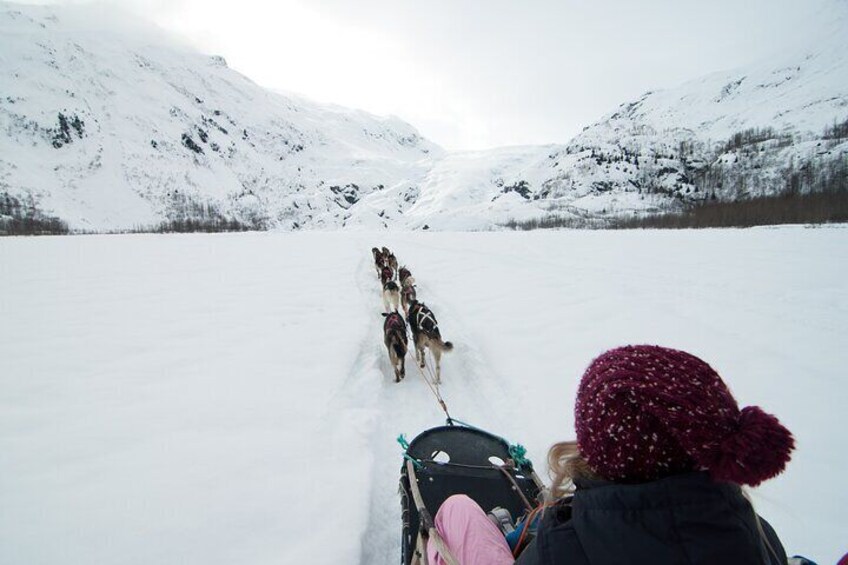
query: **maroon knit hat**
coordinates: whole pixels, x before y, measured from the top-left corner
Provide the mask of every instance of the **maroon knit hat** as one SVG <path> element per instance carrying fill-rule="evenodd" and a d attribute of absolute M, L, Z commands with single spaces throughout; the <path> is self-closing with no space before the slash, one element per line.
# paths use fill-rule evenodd
<path fill-rule="evenodd" d="M 715 480 L 754 486 L 780 473 L 788 462 L 794 445 L 793 435 L 774 417 L 755 406 L 740 409 L 724 382 L 707 363 L 688 353 L 662 347 L 641 345 L 622 347 L 608 351 L 594 360 L 584 374 L 579 387 L 575 410 L 575 425 L 580 452 L 593 470 L 608 480 L 624 482 L 642 482 L 692 470 L 707 470 Z"/>

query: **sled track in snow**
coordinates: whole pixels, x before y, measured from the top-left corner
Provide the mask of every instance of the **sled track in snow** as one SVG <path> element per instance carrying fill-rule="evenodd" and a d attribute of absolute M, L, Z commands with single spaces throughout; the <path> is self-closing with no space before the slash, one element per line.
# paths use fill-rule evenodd
<path fill-rule="evenodd" d="M 344 390 L 341 395 L 347 399 L 360 398 L 377 412 L 370 442 L 373 461 L 370 486 L 367 526 L 361 537 L 360 565 L 396 565 L 400 559 L 401 516 L 398 483 L 402 461 L 401 450 L 395 439 L 403 432 L 410 440 L 423 430 L 445 424 L 445 416 L 416 366 L 412 342 L 406 360 L 406 378 L 399 383 L 394 383 L 394 373 L 388 360 L 382 337 L 382 304 L 379 283 L 371 266 L 368 255 L 361 260 L 357 269 L 356 285 L 372 309 L 366 316 L 367 322 L 361 349 L 351 375 L 342 388 L 356 387 L 358 391 Z M 442 357 L 442 383 L 440 391 L 453 417 L 496 430 L 518 414 L 510 390 L 510 384 L 496 375 L 467 340 L 461 324 L 452 323 L 446 331 L 446 337 L 455 343 L 455 349 Z M 426 266 L 421 266 L 415 275 L 421 297 L 433 306 L 438 317 L 439 296 L 431 293 L 426 283 Z M 371 398 L 363 398 L 360 392 L 363 388 L 375 393 Z M 375 388 L 370 385 L 375 381 L 380 384 Z"/>

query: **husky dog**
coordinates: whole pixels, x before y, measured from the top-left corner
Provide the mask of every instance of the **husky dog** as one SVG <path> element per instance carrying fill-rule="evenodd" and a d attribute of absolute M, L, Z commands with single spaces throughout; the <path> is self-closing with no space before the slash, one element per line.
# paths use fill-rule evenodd
<path fill-rule="evenodd" d="M 385 311 L 388 312 L 396 311 L 400 305 L 401 298 L 399 288 L 396 282 L 390 280 L 384 283 L 382 296 Z"/>
<path fill-rule="evenodd" d="M 410 304 L 408 314 L 416 352 L 416 360 L 422 368 L 425 366 L 424 349 L 429 348 L 435 361 L 436 384 L 440 384 L 440 360 L 443 352 L 450 352 L 453 348 L 453 344 L 442 340 L 437 322 L 431 310 L 421 302 L 415 301 Z"/>
<path fill-rule="evenodd" d="M 371 249 L 374 257 L 374 264 L 379 278 L 381 276 L 383 267 L 385 266 L 385 257 L 381 251 L 375 247 Z"/>
<path fill-rule="evenodd" d="M 395 272 L 399 271 L 398 270 L 398 263 L 396 258 L 394 254 L 390 252 L 386 259 L 386 264 Z"/>
<path fill-rule="evenodd" d="M 380 279 L 383 286 L 389 281 L 393 281 L 395 277 L 394 278 L 395 273 L 388 265 L 384 265 L 380 271 Z"/>
<path fill-rule="evenodd" d="M 402 287 L 406 287 L 405 282 L 407 278 L 411 277 L 411 273 L 405 266 L 401 266 L 398 272 L 398 277 Z"/>
<path fill-rule="evenodd" d="M 409 312 L 409 308 L 412 303 L 417 301 L 416 291 L 413 276 L 409 276 L 402 282 L 401 299 L 401 304 L 405 314 L 408 318 Z"/>
<path fill-rule="evenodd" d="M 404 362 L 408 347 L 408 341 L 406 327 L 406 323 L 401 315 L 397 311 L 390 313 L 384 313 L 384 342 L 387 349 L 390 361 L 395 373 L 395 382 L 398 382 L 405 377 L 405 366 Z"/>

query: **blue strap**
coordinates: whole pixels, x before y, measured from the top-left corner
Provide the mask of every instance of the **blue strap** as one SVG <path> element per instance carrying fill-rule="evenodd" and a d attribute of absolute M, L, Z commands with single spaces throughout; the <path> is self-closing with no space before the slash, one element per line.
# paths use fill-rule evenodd
<path fill-rule="evenodd" d="M 404 458 L 412 462 L 415 467 L 420 470 L 424 468 L 422 463 L 408 454 L 409 444 L 406 439 L 404 434 L 400 434 L 396 440 L 401 446 L 404 450 L 403 454 Z"/>

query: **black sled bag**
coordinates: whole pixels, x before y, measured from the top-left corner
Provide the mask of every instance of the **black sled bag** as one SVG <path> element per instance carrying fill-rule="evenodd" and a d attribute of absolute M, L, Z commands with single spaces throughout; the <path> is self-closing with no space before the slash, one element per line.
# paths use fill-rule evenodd
<path fill-rule="evenodd" d="M 527 512 L 527 503 L 536 506 L 541 485 L 537 484 L 531 463 L 525 460 L 516 469 L 510 454 L 509 445 L 504 439 L 479 429 L 455 425 L 438 427 L 424 431 L 410 442 L 401 470 L 400 485 L 402 512 L 402 565 L 409 565 L 414 557 L 421 520 L 410 487 L 410 480 L 416 480 L 425 507 L 433 519 L 444 500 L 455 494 L 465 494 L 475 501 L 487 512 L 496 507 L 506 508 L 515 520 Z M 411 459 L 415 477 L 410 476 L 407 464 Z"/>

